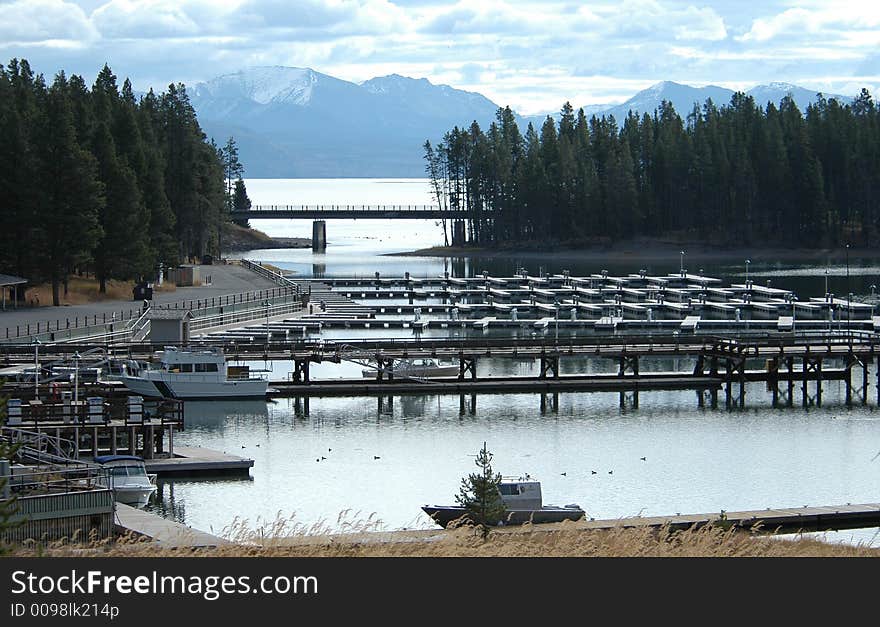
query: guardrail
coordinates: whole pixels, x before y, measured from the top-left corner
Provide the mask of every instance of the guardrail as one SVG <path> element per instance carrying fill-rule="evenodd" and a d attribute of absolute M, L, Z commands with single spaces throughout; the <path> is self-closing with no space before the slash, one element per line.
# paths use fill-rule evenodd
<path fill-rule="evenodd" d="M 241 259 L 239 263 L 243 267 L 254 272 L 263 277 L 274 282 L 279 285 L 287 287 L 293 287 L 300 291 L 300 286 L 294 281 L 286 277 L 282 274 L 264 266 L 261 262 L 256 262 L 246 259 Z"/>
<path fill-rule="evenodd" d="M 300 292 L 296 291 L 284 296 L 278 297 L 267 305 L 259 302 L 250 302 L 247 307 L 220 307 L 204 310 L 189 323 L 190 334 L 230 326 L 236 326 L 240 323 L 257 320 L 267 320 L 272 317 L 300 312 L 304 308 Z"/>

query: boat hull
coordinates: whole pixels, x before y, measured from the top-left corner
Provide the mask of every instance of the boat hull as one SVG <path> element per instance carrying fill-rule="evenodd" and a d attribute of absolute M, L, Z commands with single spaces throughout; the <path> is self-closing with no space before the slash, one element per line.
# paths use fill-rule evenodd
<path fill-rule="evenodd" d="M 146 506 L 150 499 L 157 489 L 155 485 L 150 487 L 138 486 L 127 486 L 113 487 L 114 498 L 118 502 L 140 508 Z"/>
<path fill-rule="evenodd" d="M 240 399 L 249 398 L 265 398 L 268 388 L 268 382 L 262 379 L 234 380 L 213 382 L 199 381 L 186 381 L 179 377 L 158 379 L 152 379 L 141 377 L 121 376 L 120 379 L 128 389 L 137 394 L 150 397 L 162 397 L 195 400 L 227 399 L 232 398 Z"/>
<path fill-rule="evenodd" d="M 539 509 L 526 510 L 522 509 L 511 509 L 507 511 L 503 520 L 498 524 L 509 525 L 520 525 L 528 523 L 536 524 L 543 523 L 561 522 L 565 520 L 577 521 L 583 518 L 586 514 L 582 509 L 570 507 L 543 507 Z M 465 517 L 466 513 L 463 507 L 427 505 L 421 509 L 438 524 L 445 528 L 451 523 Z"/>

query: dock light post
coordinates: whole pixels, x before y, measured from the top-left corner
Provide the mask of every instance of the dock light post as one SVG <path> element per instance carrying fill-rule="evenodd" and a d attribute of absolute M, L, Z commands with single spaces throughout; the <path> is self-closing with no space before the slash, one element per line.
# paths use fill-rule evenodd
<path fill-rule="evenodd" d="M 268 351 L 268 346 L 270 342 L 270 321 L 269 323 L 270 315 L 270 302 L 271 301 L 267 300 L 263 303 L 266 309 L 266 341 L 267 349 Z"/>
<path fill-rule="evenodd" d="M 558 332 L 559 312 L 559 304 L 557 301 L 555 304 L 555 338 L 558 342 Z"/>
<path fill-rule="evenodd" d="M 35 399 L 39 400 L 39 375 L 40 373 L 38 357 L 38 353 L 40 342 L 38 338 L 34 337 L 33 339 L 33 343 L 35 351 L 35 367 L 34 371 L 35 375 Z"/>
<path fill-rule="evenodd" d="M 751 261 L 748 259 L 745 260 L 746 274 L 746 286 L 748 289 L 749 285 L 749 268 Z"/>
<path fill-rule="evenodd" d="M 684 250 L 680 251 L 680 274 L 683 278 L 685 273 L 684 274 L 683 259 L 685 254 Z"/>
<path fill-rule="evenodd" d="M 848 335 L 851 331 L 851 327 L 852 299 L 853 295 L 851 291 L 850 281 L 849 266 L 849 254 L 850 244 L 846 243 L 846 276 L 848 295 Z"/>
<path fill-rule="evenodd" d="M 825 273 L 825 297 L 827 302 L 829 291 L 828 284 L 828 280 L 829 272 L 828 268 L 826 266 Z"/>
<path fill-rule="evenodd" d="M 74 402 L 75 410 L 78 415 L 78 376 L 79 364 L 81 357 L 78 351 L 73 356 L 75 364 L 74 383 Z"/>

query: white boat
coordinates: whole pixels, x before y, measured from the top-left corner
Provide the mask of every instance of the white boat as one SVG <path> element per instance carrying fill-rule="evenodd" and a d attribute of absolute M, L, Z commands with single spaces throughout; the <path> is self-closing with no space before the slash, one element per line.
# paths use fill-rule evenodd
<path fill-rule="evenodd" d="M 442 364 L 431 358 L 419 358 L 417 359 L 403 359 L 395 360 L 390 368 L 385 368 L 382 373 L 383 377 L 390 376 L 402 378 L 423 378 L 453 376 L 458 376 L 461 368 L 456 364 Z M 363 377 L 377 378 L 379 373 L 377 368 L 362 370 Z"/>
<path fill-rule="evenodd" d="M 265 398 L 268 387 L 268 380 L 260 378 L 251 378 L 247 366 L 227 366 L 225 357 L 221 349 L 214 347 L 191 349 L 167 347 L 160 353 L 159 365 L 154 367 L 143 363 L 138 369 L 127 365 L 125 373 L 116 377 L 133 392 L 141 396 L 207 400 L 218 399 Z"/>
<path fill-rule="evenodd" d="M 570 504 L 563 506 L 543 505 L 540 482 L 527 475 L 523 477 L 503 477 L 499 486 L 500 496 L 506 507 L 504 517 L 494 523 L 500 525 L 518 525 L 528 523 L 537 523 L 560 522 L 564 520 L 579 520 L 585 516 L 585 512 L 578 504 Z M 421 509 L 436 522 L 445 528 L 451 522 L 463 519 L 467 514 L 465 509 L 460 506 L 425 505 Z"/>
<path fill-rule="evenodd" d="M 147 473 L 142 457 L 127 455 L 105 455 L 94 458 L 94 462 L 107 472 L 99 478 L 98 483 L 113 490 L 115 501 L 137 507 L 144 507 L 157 489 L 155 482 L 156 475 Z"/>

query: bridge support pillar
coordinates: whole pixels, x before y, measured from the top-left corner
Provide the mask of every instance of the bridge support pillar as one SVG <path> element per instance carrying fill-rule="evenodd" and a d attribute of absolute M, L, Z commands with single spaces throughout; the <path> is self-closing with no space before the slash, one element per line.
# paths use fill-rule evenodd
<path fill-rule="evenodd" d="M 312 247 L 313 252 L 323 252 L 326 248 L 326 221 L 322 220 L 317 220 L 313 222 Z"/>

